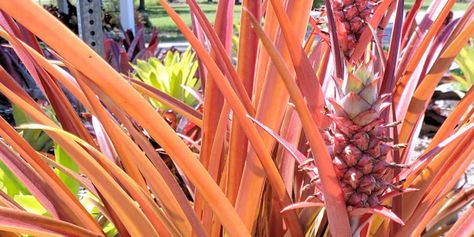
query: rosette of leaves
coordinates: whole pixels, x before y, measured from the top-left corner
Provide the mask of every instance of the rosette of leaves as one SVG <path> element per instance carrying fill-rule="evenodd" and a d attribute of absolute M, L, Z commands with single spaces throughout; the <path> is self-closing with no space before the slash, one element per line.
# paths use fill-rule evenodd
<path fill-rule="evenodd" d="M 182 53 L 175 51 L 168 51 L 162 60 L 153 57 L 146 61 L 141 60 L 137 60 L 137 64 L 132 66 L 136 73 L 132 76 L 136 79 L 138 79 L 183 102 L 188 105 L 192 106 L 196 104 L 197 100 L 194 94 L 200 87 L 200 81 L 195 76 L 198 67 L 198 63 L 195 59 L 195 55 L 189 49 Z M 153 106 L 161 111 L 165 111 L 169 109 L 167 106 L 154 99 L 150 99 Z"/>
<path fill-rule="evenodd" d="M 459 65 L 460 72 L 461 70 L 461 75 L 457 75 L 454 73 L 451 75 L 457 80 L 453 83 L 456 90 L 457 89 L 466 92 L 471 88 L 474 83 L 474 48 L 473 43 L 464 47 L 454 61 Z"/>

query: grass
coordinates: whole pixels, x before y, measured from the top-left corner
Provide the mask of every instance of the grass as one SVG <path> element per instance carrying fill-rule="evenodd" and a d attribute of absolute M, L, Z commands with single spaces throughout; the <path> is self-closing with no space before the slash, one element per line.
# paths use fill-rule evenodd
<path fill-rule="evenodd" d="M 145 11 L 151 24 L 157 28 L 159 32 L 160 41 L 178 41 L 185 40 L 170 17 L 168 16 L 166 12 L 158 2 L 158 0 L 145 0 Z M 190 11 L 188 6 L 184 0 L 175 0 L 175 3 L 169 3 L 190 28 L 192 23 L 191 20 Z M 207 0 L 199 0 L 198 3 L 212 25 L 214 23 L 217 7 L 217 0 L 214 0 L 214 3 L 208 3 Z M 113 2 L 119 0 L 110 0 L 108 1 L 104 1 L 104 6 L 107 10 L 115 12 L 118 14 L 118 4 Z M 239 22 L 241 11 L 241 5 L 236 5 L 234 9 L 234 22 Z M 135 6 L 138 9 L 138 0 L 134 0 Z M 148 32 L 151 29 L 147 29 Z"/>
<path fill-rule="evenodd" d="M 170 41 L 183 39 L 177 28 L 175 24 L 167 14 L 162 7 L 155 2 L 149 1 L 146 6 L 146 12 L 148 15 L 150 23 L 157 28 L 160 33 L 160 40 L 165 41 Z M 189 8 L 187 4 L 181 3 L 175 3 L 170 4 L 185 22 L 189 26 L 191 26 L 191 17 L 189 13 Z M 215 4 L 204 2 L 199 3 L 201 8 L 212 24 L 214 22 L 217 8 L 217 4 L 213 3 Z M 240 17 L 241 11 L 241 5 L 236 5 L 234 9 L 234 22 L 238 22 Z"/>
<path fill-rule="evenodd" d="M 184 40 L 184 38 L 178 30 L 175 24 L 158 2 L 158 0 L 145 0 L 145 12 L 147 13 L 150 23 L 157 28 L 160 34 L 160 41 L 177 41 Z M 176 3 L 171 3 L 171 5 L 188 26 L 191 26 L 191 17 L 189 13 L 190 11 L 188 6 L 184 0 L 175 0 Z M 214 0 L 214 3 L 208 3 L 207 0 L 199 0 L 198 2 L 201 8 L 211 23 L 214 23 L 217 7 L 217 0 Z M 103 5 L 106 10 L 119 14 L 119 0 L 104 0 Z M 236 5 L 234 9 L 234 22 L 239 22 L 241 11 L 241 5 Z M 44 4 L 56 4 L 56 0 L 35 0 Z M 134 0 L 135 6 L 138 9 L 138 0 Z M 70 2 L 74 4 L 77 0 L 70 0 Z M 151 29 L 146 29 L 148 33 Z"/>
<path fill-rule="evenodd" d="M 166 13 L 160 5 L 154 0 L 146 0 L 146 11 L 151 22 L 153 26 L 157 27 L 160 32 L 160 40 L 165 41 L 183 40 L 183 38 L 176 27 L 173 21 L 168 17 Z M 189 12 L 189 9 L 186 4 L 182 3 L 175 3 L 170 5 L 174 6 L 173 7 L 187 24 L 189 26 L 191 26 L 191 20 Z M 206 15 L 211 22 L 212 23 L 214 21 L 217 4 L 216 3 L 212 4 L 207 3 L 207 1 L 201 1 L 200 5 Z M 458 11 L 467 9 L 469 2 L 457 2 L 453 8 L 454 11 Z M 241 10 L 241 6 L 235 6 L 234 17 L 234 22 L 238 22 L 240 16 Z M 426 11 L 433 0 L 425 0 L 421 8 L 422 11 Z M 416 0 L 405 0 L 404 8 L 409 10 L 415 1 Z"/>
<path fill-rule="evenodd" d="M 468 0 L 465 2 L 459 2 L 459 1 L 455 3 L 452 9 L 454 11 L 459 11 L 466 10 L 469 4 L 470 3 L 468 2 L 473 0 Z M 405 0 L 404 7 L 405 10 L 410 9 L 410 7 L 414 4 L 415 0 Z M 421 5 L 421 10 L 427 10 L 432 1 L 433 0 L 425 0 L 423 3 L 422 7 Z"/>
<path fill-rule="evenodd" d="M 149 18 L 150 23 L 157 28 L 160 33 L 160 41 L 179 41 L 184 39 L 176 27 L 173 21 L 168 16 L 157 0 L 146 0 L 146 12 Z M 189 7 L 185 4 L 183 0 L 177 0 L 178 3 L 171 3 L 171 5 L 185 22 L 189 26 L 191 26 L 191 18 L 189 12 Z M 217 7 L 216 0 L 214 0 L 214 3 L 209 3 L 205 1 L 198 1 L 203 11 L 212 24 L 214 21 Z M 455 11 L 461 11 L 467 9 L 469 2 L 457 2 L 452 9 Z M 234 22 L 238 22 L 241 14 L 241 5 L 236 5 L 234 12 Z M 104 0 L 104 6 L 108 6 L 113 5 L 118 12 L 118 4 L 113 2 L 118 2 L 118 0 Z M 425 0 L 421 8 L 422 11 L 426 11 L 433 0 Z M 405 0 L 404 8 L 409 9 L 416 0 Z M 54 3 L 57 1 L 49 0 L 37 0 L 43 4 Z M 138 0 L 134 0 L 136 7 L 138 6 Z M 70 1 L 75 3 L 75 0 Z"/>

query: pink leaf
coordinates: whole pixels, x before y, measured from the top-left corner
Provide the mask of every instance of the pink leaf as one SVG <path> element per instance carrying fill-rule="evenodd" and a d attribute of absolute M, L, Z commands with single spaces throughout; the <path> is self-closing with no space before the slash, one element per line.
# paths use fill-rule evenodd
<path fill-rule="evenodd" d="M 281 213 L 285 212 L 285 211 L 297 209 L 309 207 L 320 207 L 324 206 L 324 203 L 320 202 L 311 202 L 303 201 L 305 202 L 300 202 L 292 204 L 288 206 L 281 210 Z"/>
<path fill-rule="evenodd" d="M 377 214 L 390 219 L 402 225 L 405 225 L 405 223 L 394 213 L 389 209 L 383 206 L 376 206 L 378 207 L 368 208 L 358 208 L 351 211 L 350 212 L 351 215 L 360 216 L 366 214 Z"/>
<path fill-rule="evenodd" d="M 391 190 L 388 192 L 382 195 L 381 199 L 382 201 L 388 199 L 390 199 L 403 194 L 416 191 L 419 191 L 419 189 L 413 188 L 406 188 L 401 191 L 397 190 Z"/>
<path fill-rule="evenodd" d="M 248 115 L 247 117 L 249 118 L 275 139 L 287 150 L 292 157 L 294 157 L 297 162 L 301 165 L 301 164 L 305 164 L 306 160 L 309 160 L 304 155 L 293 146 L 285 139 L 257 120 Z M 313 178 L 314 174 L 315 173 L 311 173 L 310 177 Z"/>

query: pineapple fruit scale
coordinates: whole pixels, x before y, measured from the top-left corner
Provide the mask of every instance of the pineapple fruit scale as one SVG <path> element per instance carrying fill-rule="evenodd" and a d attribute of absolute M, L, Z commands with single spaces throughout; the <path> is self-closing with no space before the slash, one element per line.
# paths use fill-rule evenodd
<path fill-rule="evenodd" d="M 346 57 L 350 57 L 359 40 L 362 33 L 365 28 L 367 23 L 374 8 L 376 4 L 374 0 L 332 0 L 332 7 L 335 15 L 338 22 L 338 38 L 341 45 L 340 45 Z"/>
<path fill-rule="evenodd" d="M 380 197 L 389 186 L 385 179 L 391 167 L 386 160 L 386 156 L 392 147 L 390 143 L 389 132 L 381 115 L 382 111 L 391 104 L 385 102 L 386 96 L 379 96 L 378 91 L 378 78 L 373 75 L 367 67 L 362 66 L 353 73 L 348 73 L 343 82 L 337 99 L 328 99 L 332 109 L 328 115 L 331 121 L 331 125 L 324 133 L 326 142 L 333 161 L 334 167 L 345 197 L 346 203 L 348 207 L 358 208 L 373 207 L 380 205 Z"/>

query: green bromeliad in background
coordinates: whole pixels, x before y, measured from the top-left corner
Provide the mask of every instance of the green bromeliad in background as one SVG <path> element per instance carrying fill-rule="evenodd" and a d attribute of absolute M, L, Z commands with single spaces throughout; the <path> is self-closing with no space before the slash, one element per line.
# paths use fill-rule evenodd
<path fill-rule="evenodd" d="M 194 53 L 192 53 L 191 49 L 187 49 L 185 52 L 181 53 L 177 51 L 167 51 L 162 60 L 155 58 L 151 58 L 147 61 L 137 60 L 137 64 L 132 66 L 136 73 L 133 77 L 142 81 L 179 100 L 190 106 L 195 106 L 198 101 L 196 97 L 200 88 L 200 80 L 197 79 L 195 75 L 198 67 L 198 63 L 195 59 Z M 170 108 L 154 99 L 150 99 L 151 103 L 158 109 L 161 111 L 165 111 Z"/>

